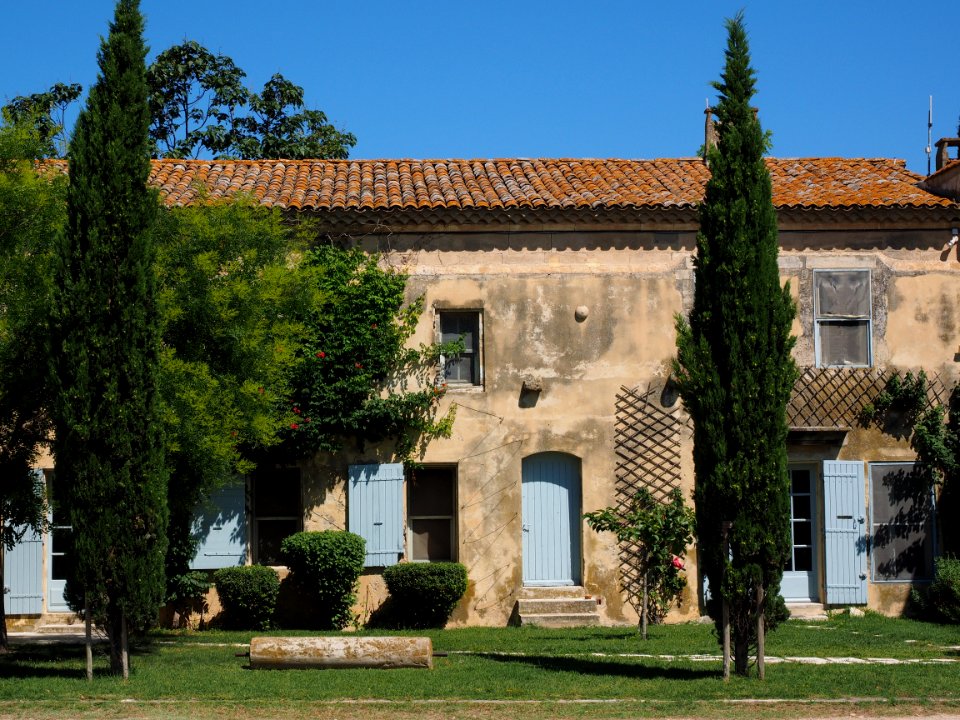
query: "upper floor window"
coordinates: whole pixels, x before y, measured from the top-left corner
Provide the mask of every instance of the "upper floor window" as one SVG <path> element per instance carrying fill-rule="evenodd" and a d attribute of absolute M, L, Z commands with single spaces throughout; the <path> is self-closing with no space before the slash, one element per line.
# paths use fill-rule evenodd
<path fill-rule="evenodd" d="M 458 355 L 442 357 L 443 378 L 445 382 L 451 385 L 462 385 L 478 386 L 482 385 L 481 361 L 481 313 L 477 311 L 439 311 L 439 334 L 441 343 L 448 343 L 462 340 L 463 350 Z"/>
<path fill-rule="evenodd" d="M 814 270 L 814 296 L 815 342 L 818 367 L 868 367 L 872 364 L 871 351 L 872 320 L 870 271 L 866 270 Z"/>

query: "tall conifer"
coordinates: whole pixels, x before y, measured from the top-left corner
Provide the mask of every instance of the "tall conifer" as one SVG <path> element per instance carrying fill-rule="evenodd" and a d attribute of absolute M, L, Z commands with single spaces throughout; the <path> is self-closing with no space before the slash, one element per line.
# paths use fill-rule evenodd
<path fill-rule="evenodd" d="M 155 304 L 151 228 L 157 200 L 146 184 L 149 172 L 148 108 L 142 18 L 137 0 L 119 0 L 107 39 L 102 41 L 98 55 L 100 75 L 77 122 L 69 152 L 68 226 L 58 250 L 56 318 L 51 367 L 55 390 L 55 431 L 56 481 L 65 488 L 73 534 L 72 573 L 68 580 L 68 595 L 106 631 L 110 641 L 112 671 L 127 673 L 126 632 L 153 622 L 164 595 L 163 562 L 166 540 L 165 478 L 157 414 L 158 329 Z"/>
<path fill-rule="evenodd" d="M 757 621 L 762 611 L 769 628 L 786 615 L 778 589 L 790 547 L 789 504 L 786 445 L 786 405 L 798 371 L 790 354 L 794 341 L 789 332 L 795 311 L 788 287 L 780 286 L 777 260 L 778 248 L 777 217 L 772 203 L 771 180 L 763 158 L 768 142 L 750 103 L 756 86 L 742 14 L 727 22 L 728 38 L 725 67 L 719 82 L 713 84 L 721 95 L 716 110 L 719 129 L 719 145 L 707 149 L 711 175 L 699 212 L 694 305 L 689 320 L 677 318 L 678 354 L 675 367 L 683 400 L 694 421 L 695 491 L 699 562 L 709 583 L 708 611 L 720 628 L 722 599 L 728 601 L 736 673 L 746 674 L 751 645 L 757 641 Z M 729 552 L 725 555 L 721 524 L 729 523 Z M 764 591 L 758 608 L 758 588 Z"/>

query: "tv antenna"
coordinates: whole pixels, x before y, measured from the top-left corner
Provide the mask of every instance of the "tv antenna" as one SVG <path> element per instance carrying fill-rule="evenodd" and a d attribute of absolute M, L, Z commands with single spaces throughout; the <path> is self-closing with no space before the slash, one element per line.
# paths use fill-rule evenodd
<path fill-rule="evenodd" d="M 927 163 L 927 171 L 928 177 L 931 173 L 931 163 L 932 141 L 932 132 L 933 122 L 932 118 L 933 104 L 933 99 L 931 94 L 929 97 L 928 120 L 927 127 L 928 135 L 928 139 L 926 147 Z"/>

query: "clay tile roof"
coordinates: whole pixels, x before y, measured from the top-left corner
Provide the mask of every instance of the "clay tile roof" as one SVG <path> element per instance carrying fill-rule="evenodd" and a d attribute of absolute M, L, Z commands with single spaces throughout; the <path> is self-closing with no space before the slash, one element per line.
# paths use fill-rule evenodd
<path fill-rule="evenodd" d="M 267 206 L 316 210 L 557 209 L 693 208 L 701 200 L 710 171 L 700 159 L 623 160 L 619 159 L 513 159 L 377 160 L 153 160 L 150 179 L 168 205 L 189 205 L 205 196 L 213 200 L 245 193 Z M 832 209 L 891 207 L 910 208 L 955 207 L 955 203 L 917 187 L 924 177 L 907 170 L 904 161 L 887 159 L 851 159 L 833 158 L 773 159 L 766 160 L 772 179 L 774 204 L 779 208 Z M 48 161 L 49 165 L 65 170 L 62 161 Z"/>

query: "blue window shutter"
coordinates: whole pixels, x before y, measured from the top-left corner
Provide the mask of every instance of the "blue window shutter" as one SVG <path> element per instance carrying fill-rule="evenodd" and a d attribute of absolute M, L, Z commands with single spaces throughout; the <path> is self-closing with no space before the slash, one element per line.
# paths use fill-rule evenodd
<path fill-rule="evenodd" d="M 24 614 L 29 615 L 42 613 L 42 587 L 43 557 L 42 540 L 39 534 L 27 527 L 21 539 L 12 549 L 4 551 L 3 599 L 5 613 L 12 615 Z"/>
<path fill-rule="evenodd" d="M 198 508 L 191 534 L 199 540 L 199 546 L 190 566 L 194 569 L 216 569 L 233 566 L 245 565 L 247 556 L 247 536 L 245 483 L 242 481 L 226 485 L 215 492 L 208 501 Z"/>
<path fill-rule="evenodd" d="M 366 554 L 365 565 L 369 567 L 383 567 L 396 564 L 404 550 L 403 505 L 403 465 L 399 463 L 381 464 L 351 465 L 349 469 L 348 502 L 348 518 L 350 531 L 362 536 L 366 542 Z"/>
<path fill-rule="evenodd" d="M 824 461 L 823 466 L 826 585 L 827 605 L 865 604 L 867 600 L 866 565 L 867 541 L 865 519 L 865 489 L 862 462 L 834 461 Z"/>

